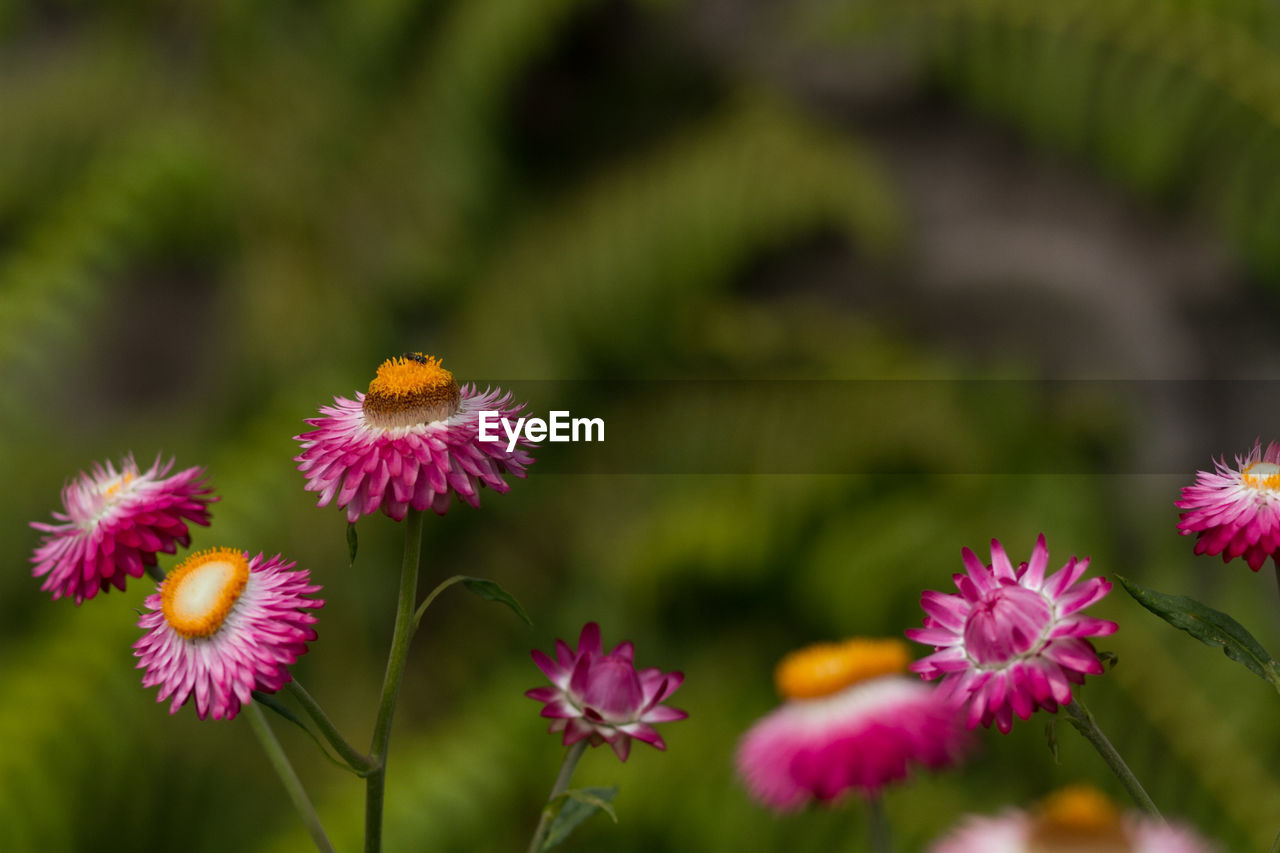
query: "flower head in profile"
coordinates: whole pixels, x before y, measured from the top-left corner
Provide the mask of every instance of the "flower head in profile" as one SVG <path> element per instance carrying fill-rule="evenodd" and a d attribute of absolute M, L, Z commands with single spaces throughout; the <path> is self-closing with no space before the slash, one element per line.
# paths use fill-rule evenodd
<path fill-rule="evenodd" d="M 532 444 L 524 438 L 509 452 L 505 441 L 479 441 L 479 413 L 496 412 L 498 418 L 511 418 L 524 407 L 499 389 L 480 392 L 471 384 L 460 387 L 438 359 L 415 353 L 383 361 L 365 394 L 357 392 L 355 401 L 339 396 L 332 406 L 321 407 L 321 417 L 306 420 L 314 429 L 297 437 L 303 452 L 295 458 L 307 480 L 306 490 L 320 492 L 319 507 L 333 502 L 345 509 L 349 523 L 380 510 L 395 521 L 403 520 L 409 508 L 446 513 L 454 494 L 474 507 L 478 505 L 481 485 L 502 493 L 510 490 L 503 474 L 524 477 L 526 467 L 535 460 L 522 448 Z"/>
<path fill-rule="evenodd" d="M 1009 811 L 997 817 L 969 816 L 954 830 L 929 848 L 929 853 L 1097 853 L 1213 853 L 1216 849 L 1188 828 L 1138 813 L 1123 814 L 1100 792 L 1084 786 L 1075 786 L 1057 791 L 1032 811 Z"/>
<path fill-rule="evenodd" d="M 173 460 L 162 465 L 159 459 L 147 470 L 141 471 L 131 456 L 127 456 L 118 471 L 112 463 L 94 464 L 91 474 L 82 472 L 62 489 L 62 511 L 53 512 L 54 523 L 31 522 L 32 527 L 45 533 L 31 558 L 35 578 L 43 577 L 42 589 L 51 592 L 54 600 L 64 596 L 74 599 L 77 605 L 113 587 L 124 591 L 127 577 L 140 577 L 148 566 L 155 565 L 157 553 L 175 553 L 178 545 L 190 545 L 188 522 L 209 525 L 209 504 L 217 500 L 203 479 L 203 470 L 195 466 L 168 476 Z"/>
<path fill-rule="evenodd" d="M 856 639 L 836 644 L 820 644 L 789 654 L 779 665 L 774 676 L 779 692 L 789 700 L 753 725 L 740 741 L 736 758 L 738 773 L 753 797 L 777 811 L 791 811 L 813 801 L 834 802 L 853 790 L 872 797 L 889 784 L 904 779 L 915 765 L 938 769 L 958 761 L 967 740 L 961 719 L 935 688 L 905 676 L 909 656 L 906 644 L 898 640 Z"/>
<path fill-rule="evenodd" d="M 1258 571 L 1269 556 L 1274 556 L 1280 547 L 1280 443 L 1271 442 L 1264 453 L 1258 441 L 1246 456 L 1236 456 L 1235 467 L 1228 466 L 1224 459 L 1215 460 L 1215 472 L 1199 471 L 1194 485 L 1184 487 L 1175 506 L 1183 510 L 1178 527 L 1182 535 L 1196 534 L 1195 554 L 1221 555 L 1224 562 L 1242 556 L 1253 571 Z"/>
<path fill-rule="evenodd" d="M 687 712 L 661 704 L 684 682 L 681 672 L 664 673 L 657 668 L 635 669 L 633 643 L 622 642 L 606 655 L 603 651 L 599 626 L 593 621 L 582 628 L 576 652 L 560 639 L 555 642 L 555 659 L 539 650 L 531 652 L 534 662 L 554 686 L 529 689 L 524 695 L 545 704 L 541 716 L 551 718 L 549 733 L 563 732 L 563 744 L 568 746 L 586 738 L 592 747 L 608 743 L 623 762 L 628 758 L 633 738 L 663 750 L 666 744 L 652 725 L 687 718 Z"/>
<path fill-rule="evenodd" d="M 321 588 L 310 584 L 308 570 L 293 570 L 294 563 L 283 561 L 279 555 L 266 559 L 227 547 L 193 553 L 170 573 L 145 603 L 148 610 L 137 623 L 146 633 L 134 646 L 144 687 L 161 686 L 157 702 L 171 697 L 170 714 L 174 713 L 194 695 L 198 718 L 232 719 L 251 698 L 251 691 L 275 692 L 292 680 L 288 667 L 307 651 L 307 643 L 316 639 L 315 616 L 306 611 L 322 608 L 324 601 L 307 597 Z"/>
<path fill-rule="evenodd" d="M 1025 721 L 1037 707 L 1053 712 L 1072 700 L 1072 684 L 1082 684 L 1086 674 L 1101 674 L 1104 670 L 1088 637 L 1111 635 L 1118 629 L 1116 623 L 1083 615 L 1084 609 L 1105 597 L 1112 585 L 1100 576 L 1078 584 L 1090 561 L 1071 558 L 1060 570 L 1046 577 L 1049 554 L 1042 534 L 1037 540 L 1029 562 L 1013 566 L 999 541 L 991 540 L 991 565 L 985 565 L 968 547 L 961 551 L 966 573 L 953 576 L 960 594 L 924 591 L 921 602 L 926 615 L 923 628 L 907 630 L 908 638 L 934 647 L 936 652 L 910 666 L 925 679 L 943 678 L 940 687 L 954 702 L 966 705 L 969 728 L 994 722 L 1002 733 L 1010 731 L 1014 714 Z"/>

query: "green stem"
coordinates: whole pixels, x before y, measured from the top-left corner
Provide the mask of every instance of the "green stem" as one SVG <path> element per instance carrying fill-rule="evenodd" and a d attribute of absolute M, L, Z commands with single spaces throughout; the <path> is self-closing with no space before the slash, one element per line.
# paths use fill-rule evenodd
<path fill-rule="evenodd" d="M 341 734 L 330 720 L 316 700 L 294 678 L 286 687 L 316 724 L 322 734 L 342 759 L 354 770 L 361 775 L 367 775 L 377 767 L 373 760 L 353 747 Z"/>
<path fill-rule="evenodd" d="M 317 815 L 297 775 L 257 703 L 250 702 L 244 705 L 249 721 L 271 764 L 280 778 L 294 806 L 316 846 L 323 853 L 335 853 Z"/>
<path fill-rule="evenodd" d="M 868 801 L 869 817 L 870 849 L 871 853 L 891 853 L 892 849 L 890 828 L 884 808 L 882 799 L 878 796 L 873 796 Z"/>
<path fill-rule="evenodd" d="M 1074 699 L 1063 707 L 1073 725 L 1086 737 L 1124 786 L 1135 803 L 1146 812 L 1158 818 L 1162 816 L 1159 811 L 1136 777 L 1115 748 L 1098 726 L 1092 714 L 1078 699 Z"/>
<path fill-rule="evenodd" d="M 410 508 L 405 519 L 405 544 L 402 562 L 399 595 L 392 642 L 369 756 L 377 768 L 367 778 L 365 828 L 365 853 L 380 853 L 381 845 L 383 804 L 385 793 L 386 767 L 392 720 L 405 667 L 412 633 L 423 524 L 422 512 Z"/>
<path fill-rule="evenodd" d="M 543 809 L 541 817 L 528 848 L 528 853 L 538 853 L 543 843 L 545 835 L 549 827 L 551 816 L 550 804 L 568 789 L 569 784 L 577 765 L 587 747 L 587 740 L 583 739 L 571 746 L 568 750 L 551 792 L 548 798 L 548 807 Z"/>
<path fill-rule="evenodd" d="M 449 578 L 437 585 L 418 608 L 414 616 L 414 631 L 416 632 L 419 626 L 420 622 L 428 608 L 441 593 L 451 586 L 459 582 L 467 580 L 467 576 L 461 575 L 456 575 Z"/>

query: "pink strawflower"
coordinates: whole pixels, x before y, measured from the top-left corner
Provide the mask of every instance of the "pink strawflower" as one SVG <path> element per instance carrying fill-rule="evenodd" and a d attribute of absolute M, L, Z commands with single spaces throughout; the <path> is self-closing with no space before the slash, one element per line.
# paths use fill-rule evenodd
<path fill-rule="evenodd" d="M 585 739 L 594 747 L 607 742 L 623 762 L 628 758 L 633 738 L 663 750 L 667 746 L 652 724 L 686 719 L 686 711 L 660 704 L 682 684 L 684 677 L 680 672 L 663 673 L 657 668 L 635 670 L 633 643 L 622 642 L 607 654 L 603 653 L 599 626 L 592 621 L 582 628 L 576 653 L 562 640 L 555 641 L 555 660 L 540 650 L 532 650 L 533 661 L 555 686 L 529 689 L 524 695 L 545 704 L 540 715 L 553 719 L 548 732 L 563 732 L 563 745 L 568 746 Z"/>
<path fill-rule="evenodd" d="M 191 544 L 187 522 L 209 525 L 208 505 L 217 500 L 203 478 L 203 469 L 194 466 L 167 477 L 174 460 L 161 465 L 159 458 L 146 472 L 140 471 L 131 455 L 123 458 L 119 472 L 111 463 L 93 465 L 91 474 L 82 472 L 62 489 L 63 511 L 52 514 L 57 523 L 30 522 L 32 527 L 45 533 L 31 558 L 34 577 L 45 577 L 41 588 L 52 593 L 52 598 L 72 597 L 78 605 L 113 586 L 124 591 L 127 577 L 140 577 L 148 566 L 156 565 L 156 553 L 175 553 L 177 547 Z"/>
<path fill-rule="evenodd" d="M 502 494 L 510 489 L 503 477 L 504 473 L 523 478 L 533 459 L 523 448 L 533 444 L 522 437 L 510 451 L 504 429 L 494 424 L 499 441 L 480 441 L 479 420 L 481 412 L 496 412 L 496 418 L 511 419 L 513 429 L 523 404 L 513 406 L 511 394 L 495 389 L 478 392 L 473 384 L 460 388 L 438 359 L 416 353 L 388 360 L 380 366 L 365 395 L 357 392 L 355 401 L 338 396 L 333 405 L 320 408 L 322 416 L 305 421 L 316 429 L 295 437 L 302 445 L 302 453 L 295 458 L 307 480 L 306 490 L 320 492 L 319 507 L 334 501 L 339 508 L 345 507 L 349 523 L 380 510 L 396 521 L 403 520 L 409 508 L 446 513 L 453 493 L 474 507 L 479 505 L 479 487 L 487 486 Z"/>
<path fill-rule="evenodd" d="M 1196 534 L 1195 554 L 1221 555 L 1224 563 L 1242 555 L 1252 570 L 1258 571 L 1269 556 L 1274 556 L 1280 547 L 1280 443 L 1271 442 L 1263 454 L 1259 440 L 1246 457 L 1237 456 L 1234 469 L 1221 458 L 1214 461 L 1216 472 L 1198 471 L 1195 485 L 1182 488 L 1181 499 L 1174 504 L 1183 511 L 1178 527 L 1182 535 Z"/>
<path fill-rule="evenodd" d="M 312 626 L 317 618 L 306 611 L 321 608 L 325 601 L 306 597 L 321 588 L 309 583 L 309 571 L 296 569 L 278 555 L 268 559 L 232 549 L 220 548 L 194 553 L 173 570 L 145 602 L 147 609 L 137 624 L 147 632 L 134 646 L 144 687 L 161 686 L 157 702 L 172 697 L 169 713 L 173 714 L 194 695 L 198 718 L 232 719 L 251 698 L 251 691 L 273 693 L 292 680 L 288 667 L 307 651 L 307 643 L 317 638 Z"/>
<path fill-rule="evenodd" d="M 936 652 L 910 666 L 925 679 L 943 678 L 940 688 L 955 702 L 967 705 L 968 727 L 995 722 L 1002 733 L 1010 731 L 1014 714 L 1025 721 L 1037 707 L 1053 712 L 1072 699 L 1071 683 L 1083 684 L 1085 674 L 1101 674 L 1104 670 L 1088 637 L 1112 635 L 1117 629 L 1116 623 L 1086 616 L 1081 611 L 1105 597 L 1112 585 L 1101 576 L 1076 584 L 1088 567 L 1089 560 L 1072 557 L 1059 571 L 1045 578 L 1049 555 L 1043 535 L 1039 536 L 1029 561 L 1014 568 L 999 541 L 991 540 L 992 565 L 984 565 L 968 547 L 961 551 L 967 574 L 953 575 L 959 594 L 924 591 L 921 602 L 926 614 L 924 628 L 907 630 L 908 638 L 934 647 Z"/>
<path fill-rule="evenodd" d="M 1214 853 L 1216 848 L 1196 835 L 1190 828 L 1139 813 L 1122 814 L 1100 793 L 1085 787 L 1073 787 L 1057 792 L 1033 812 L 1011 810 L 997 817 L 969 816 L 955 830 L 929 847 L 929 853 L 1088 853 Z"/>
<path fill-rule="evenodd" d="M 751 794 L 766 806 L 779 811 L 792 811 L 814 801 L 830 803 L 854 790 L 873 798 L 887 785 L 904 779 L 914 766 L 940 768 L 957 762 L 967 741 L 962 723 L 953 707 L 933 687 L 902 675 L 910 657 L 902 641 L 853 639 L 840 644 L 823 644 L 792 653 L 780 663 L 776 676 L 779 691 L 790 700 L 754 724 L 740 741 L 736 757 L 737 771 Z"/>

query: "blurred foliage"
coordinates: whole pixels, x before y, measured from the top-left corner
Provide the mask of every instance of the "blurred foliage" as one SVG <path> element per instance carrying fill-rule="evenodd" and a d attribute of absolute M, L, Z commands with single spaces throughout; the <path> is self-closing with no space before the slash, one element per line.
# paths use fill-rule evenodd
<path fill-rule="evenodd" d="M 675 702 L 692 717 L 667 729 L 668 753 L 638 748 L 625 766 L 599 750 L 587 754 L 575 783 L 620 785 L 618 826 L 592 818 L 564 850 L 860 849 L 864 818 L 856 805 L 777 819 L 751 804 L 731 775 L 732 748 L 743 729 L 772 706 L 770 666 L 791 647 L 850 634 L 895 635 L 919 621 L 919 590 L 946 587 L 960 550 L 999 535 L 1016 554 L 1044 531 L 1056 561 L 1074 551 L 1164 590 L 1184 591 L 1205 568 L 1172 531 L 1177 479 L 1018 473 L 1086 468 L 1099 453 L 1122 454 L 1129 438 L 1120 404 L 1076 405 L 1060 396 L 1001 403 L 944 382 L 923 410 L 886 402 L 867 413 L 843 413 L 803 448 L 788 444 L 796 418 L 827 418 L 766 394 L 733 411 L 679 392 L 679 379 L 942 379 L 1037 376 L 1035 366 L 979 365 L 876 326 L 829 292 L 747 286 L 762 265 L 782 268 L 814 238 L 833 239 L 873 269 L 910 252 L 912 222 L 874 149 L 811 102 L 701 51 L 682 30 L 684 5 L 508 0 L 283 3 L 0 3 L 0 460 L 10 572 L 0 577 L 0 846 L 12 851 L 307 850 L 310 844 L 246 727 L 168 715 L 139 684 L 129 649 L 145 583 L 82 606 L 48 601 L 22 566 L 61 483 L 95 459 L 162 453 L 208 467 L 223 499 L 194 543 L 287 553 L 326 586 L 320 638 L 296 672 L 357 744 L 367 736 L 390 632 L 399 528 L 382 517 L 360 522 L 360 556 L 348 569 L 343 515 L 315 509 L 291 461 L 301 421 L 332 397 L 364 386 L 382 357 L 414 348 L 441 354 L 459 375 L 500 379 L 539 412 L 572 395 L 550 379 L 596 380 L 596 410 L 611 424 L 638 423 L 677 473 L 533 467 L 528 481 L 428 524 L 423 586 L 456 573 L 493 577 L 522 601 L 537 629 L 456 590 L 434 604 L 411 658 L 389 767 L 388 850 L 511 850 L 525 843 L 562 752 L 521 692 L 541 680 L 526 654 L 597 619 L 608 641 L 634 639 L 640 663 L 687 672 Z M 1072 153 L 1127 190 L 1167 204 L 1208 206 L 1260 275 L 1278 276 L 1280 9 L 1248 0 L 850 2 L 800 5 L 773 38 L 801 45 L 838 21 L 842 48 L 899 46 L 923 82 L 1043 148 Z M 1160 802 L 1238 851 L 1266 850 L 1277 827 L 1280 747 L 1270 690 L 1115 595 L 1098 611 L 1121 622 L 1118 668 L 1086 689 L 1092 708 Z M 903 850 L 917 850 L 967 810 L 994 811 L 1082 778 L 1122 796 L 1079 737 L 1059 732 L 1060 765 L 1044 746 L 1043 714 L 1003 738 L 987 734 L 969 766 L 890 792 L 887 805 Z M 362 784 L 323 761 L 303 735 L 278 727 L 341 850 L 357 848 Z M 1274 606 L 1246 579 L 1212 588 L 1213 600 L 1277 647 Z M 690 475 L 690 455 L 719 440 L 738 474 Z M 625 378 L 658 390 L 640 412 L 607 383 Z"/>

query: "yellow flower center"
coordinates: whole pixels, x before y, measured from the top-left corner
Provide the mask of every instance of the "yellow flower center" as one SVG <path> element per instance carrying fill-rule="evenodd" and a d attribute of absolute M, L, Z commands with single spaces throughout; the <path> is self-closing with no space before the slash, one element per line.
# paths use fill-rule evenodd
<path fill-rule="evenodd" d="M 451 372 L 443 368 L 438 358 L 412 353 L 385 361 L 380 365 L 363 401 L 363 409 L 366 420 L 376 426 L 387 428 L 423 424 L 446 419 L 457 412 L 460 402 L 460 390 Z"/>
<path fill-rule="evenodd" d="M 244 590 L 250 575 L 249 565 L 242 552 L 227 548 L 217 548 L 192 554 L 166 577 L 160 588 L 162 609 L 166 620 L 177 633 L 189 639 L 211 636 L 217 632 Z"/>
<path fill-rule="evenodd" d="M 1072 786 L 1057 791 L 1042 802 L 1030 833 L 1028 848 L 1035 853 L 1130 853 L 1132 846 L 1123 825 L 1119 810 L 1100 792 L 1087 786 Z"/>
<path fill-rule="evenodd" d="M 817 644 L 788 654 L 778 665 L 775 671 L 775 684 L 780 694 L 790 699 L 808 699 L 835 693 L 857 682 L 883 675 L 904 673 L 910 661 L 910 653 L 905 643 L 895 639 L 854 638 L 838 643 Z"/>
<path fill-rule="evenodd" d="M 1280 465 L 1268 462 L 1256 462 L 1247 466 L 1241 473 L 1241 480 L 1243 484 L 1255 489 L 1280 489 Z"/>
<path fill-rule="evenodd" d="M 135 474 L 130 471 L 125 471 L 120 475 L 113 479 L 109 485 L 101 492 L 106 499 L 114 498 L 121 489 L 129 485 L 135 478 Z"/>

